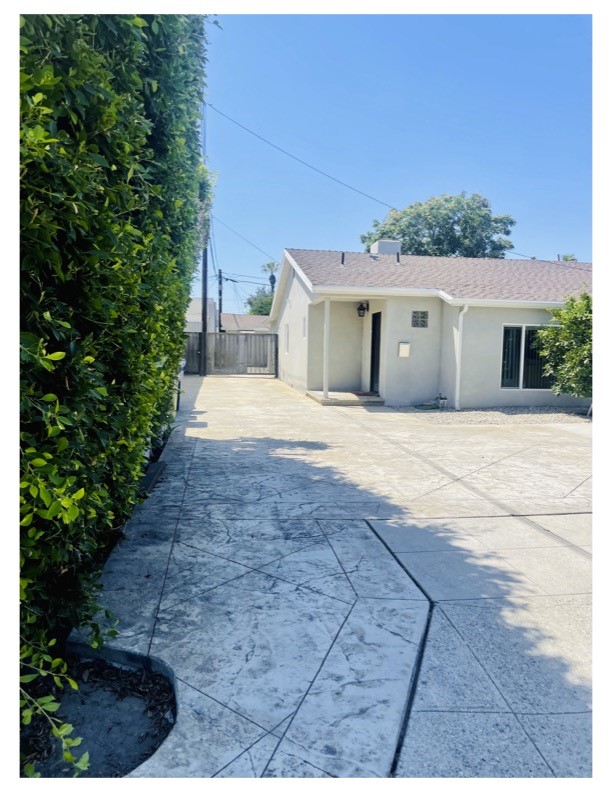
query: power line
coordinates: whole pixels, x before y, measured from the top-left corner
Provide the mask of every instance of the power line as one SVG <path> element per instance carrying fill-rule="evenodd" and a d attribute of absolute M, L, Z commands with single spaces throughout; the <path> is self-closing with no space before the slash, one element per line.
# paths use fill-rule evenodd
<path fill-rule="evenodd" d="M 252 280 L 266 282 L 266 284 L 269 280 L 269 278 L 268 277 L 247 275 L 246 277 L 250 278 Z M 227 273 L 232 276 L 241 277 L 241 273 Z"/>
<path fill-rule="evenodd" d="M 391 209 L 397 211 L 395 207 L 368 194 L 340 180 L 326 172 L 312 165 L 275 144 L 258 134 L 224 113 L 207 101 L 206 105 L 222 116 L 249 133 L 274 148 L 318 173 L 339 184 L 365 197 Z"/>
<path fill-rule="evenodd" d="M 211 214 L 211 217 L 229 230 L 236 235 L 263 254 L 274 261 L 278 264 L 281 264 L 273 256 L 260 248 L 238 232 L 234 229 L 229 226 L 218 218 Z"/>
<path fill-rule="evenodd" d="M 527 259 L 533 259 L 537 258 L 533 256 L 529 256 L 525 254 L 522 254 L 512 250 L 513 251 L 508 251 L 510 252 L 514 255 L 520 256 Z"/>
<path fill-rule="evenodd" d="M 582 271 L 591 271 L 589 268 L 574 266 L 572 262 L 557 261 L 551 260 L 551 262 L 559 266 Z M 523 254 L 513 251 L 511 251 L 513 255 L 517 255 L 528 259 L 535 260 L 540 260 L 533 256 L 527 256 Z"/>
<path fill-rule="evenodd" d="M 211 252 L 212 256 L 211 256 L 214 274 L 217 275 L 217 269 L 216 262 L 217 258 L 216 247 L 213 224 L 211 214 L 210 230 Z"/>

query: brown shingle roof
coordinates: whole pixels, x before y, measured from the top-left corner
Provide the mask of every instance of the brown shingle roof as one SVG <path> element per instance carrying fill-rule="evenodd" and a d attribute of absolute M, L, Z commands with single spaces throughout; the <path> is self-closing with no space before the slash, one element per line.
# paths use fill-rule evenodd
<path fill-rule="evenodd" d="M 438 289 L 453 298 L 466 299 L 505 300 L 544 302 L 562 302 L 568 296 L 591 290 L 591 264 L 582 262 L 565 262 L 536 260 L 492 259 L 415 256 L 401 255 L 398 263 L 395 255 L 378 255 L 374 257 L 367 253 L 345 252 L 342 265 L 342 253 L 338 251 L 287 249 L 288 253 L 315 287 L 342 287 L 428 289 Z"/>

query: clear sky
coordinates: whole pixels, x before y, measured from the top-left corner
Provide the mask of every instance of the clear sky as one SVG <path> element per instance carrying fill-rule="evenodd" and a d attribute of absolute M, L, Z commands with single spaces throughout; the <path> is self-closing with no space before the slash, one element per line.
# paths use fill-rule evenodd
<path fill-rule="evenodd" d="M 209 27 L 207 100 L 222 112 L 306 162 L 398 209 L 443 193 L 476 192 L 490 199 L 494 214 L 510 214 L 518 221 L 511 236 L 516 253 L 550 259 L 572 252 L 581 260 L 591 260 L 591 17 L 586 15 L 218 15 L 221 28 Z M 384 219 L 388 208 L 335 183 L 273 149 L 210 109 L 206 118 L 208 166 L 217 174 L 213 212 L 214 248 L 217 266 L 242 278 L 263 279 L 260 267 L 271 257 L 280 260 L 285 247 L 362 250 L 360 235 L 370 229 L 373 218 Z M 223 310 L 242 311 L 242 299 L 257 287 L 251 285 L 226 283 Z M 259 252 L 220 224 L 224 222 L 267 253 Z"/>

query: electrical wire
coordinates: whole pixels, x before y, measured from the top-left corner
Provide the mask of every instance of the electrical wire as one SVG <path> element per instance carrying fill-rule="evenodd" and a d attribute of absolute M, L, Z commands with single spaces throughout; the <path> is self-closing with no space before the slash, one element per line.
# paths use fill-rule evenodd
<path fill-rule="evenodd" d="M 397 211 L 395 207 L 368 194 L 340 180 L 326 172 L 312 165 L 273 143 L 237 121 L 221 111 L 210 103 L 206 102 L 205 104 L 217 113 L 247 132 L 289 157 L 331 180 L 375 202 L 391 209 Z"/>
<path fill-rule="evenodd" d="M 278 264 L 280 264 L 280 262 L 268 253 L 260 248 L 238 232 L 222 221 L 218 218 L 211 214 L 211 217 L 243 240 L 273 261 Z"/>
<path fill-rule="evenodd" d="M 210 231 L 210 248 L 212 256 L 211 257 L 213 269 L 216 277 L 217 274 L 217 269 L 216 262 L 218 258 L 217 255 L 213 224 L 213 219 L 211 214 Z"/>

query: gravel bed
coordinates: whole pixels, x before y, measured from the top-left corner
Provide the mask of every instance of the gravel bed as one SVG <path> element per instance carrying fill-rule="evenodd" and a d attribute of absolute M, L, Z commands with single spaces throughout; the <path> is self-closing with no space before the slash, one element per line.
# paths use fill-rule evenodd
<path fill-rule="evenodd" d="M 548 407 L 503 407 L 456 411 L 452 409 L 438 410 L 422 410 L 412 407 L 399 407 L 393 408 L 398 412 L 405 413 L 417 418 L 425 423 L 450 425 L 469 424 L 546 424 L 591 422 L 591 418 L 587 416 L 588 408 L 559 408 L 550 406 Z"/>

